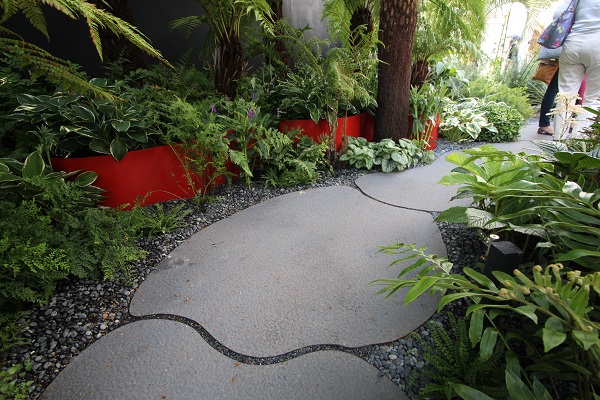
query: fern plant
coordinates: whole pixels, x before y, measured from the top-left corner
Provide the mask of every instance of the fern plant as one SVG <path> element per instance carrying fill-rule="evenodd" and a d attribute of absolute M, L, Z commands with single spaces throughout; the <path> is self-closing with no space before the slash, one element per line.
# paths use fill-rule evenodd
<path fill-rule="evenodd" d="M 157 58 L 166 64 L 170 65 L 162 56 L 160 52 L 152 47 L 147 39 L 137 28 L 88 2 L 80 0 L 5 0 L 0 3 L 0 51 L 14 57 L 20 62 L 21 66 L 28 69 L 34 78 L 43 76 L 53 82 L 60 84 L 64 90 L 83 91 L 89 90 L 98 95 L 105 97 L 113 97 L 105 91 L 91 84 L 68 62 L 52 55 L 40 47 L 24 41 L 19 35 L 4 26 L 7 21 L 18 13 L 23 14 L 31 25 L 48 39 L 50 39 L 45 18 L 43 14 L 43 5 L 51 6 L 72 19 L 82 18 L 89 26 L 91 40 L 101 60 L 103 59 L 99 29 L 107 29 L 118 36 L 122 36 L 146 53 Z"/>
<path fill-rule="evenodd" d="M 209 26 L 209 35 L 207 39 L 208 46 L 213 52 L 213 62 L 209 65 L 214 78 L 215 88 L 220 92 L 232 98 L 237 94 L 237 81 L 241 78 L 243 71 L 243 56 L 242 37 L 244 29 L 253 22 L 248 16 L 254 16 L 254 21 L 265 22 L 270 18 L 271 7 L 266 0 L 195 0 L 203 9 L 205 14 L 189 16 L 177 19 L 171 22 L 170 29 L 183 32 L 187 37 L 195 29 L 205 24 Z"/>
<path fill-rule="evenodd" d="M 479 354 L 478 346 L 473 346 L 469 338 L 468 327 L 464 318 L 456 317 L 453 313 L 448 313 L 450 332 L 432 321 L 429 325 L 431 337 L 433 342 L 429 345 L 424 343 L 424 357 L 433 369 L 424 369 L 422 374 L 431 380 L 419 393 L 423 398 L 440 398 L 444 397 L 448 399 L 459 398 L 452 384 L 459 384 L 468 386 L 496 399 L 504 399 L 509 395 L 504 382 L 504 375 L 501 367 L 504 354 L 504 346 L 498 342 L 489 358 L 484 360 Z"/>

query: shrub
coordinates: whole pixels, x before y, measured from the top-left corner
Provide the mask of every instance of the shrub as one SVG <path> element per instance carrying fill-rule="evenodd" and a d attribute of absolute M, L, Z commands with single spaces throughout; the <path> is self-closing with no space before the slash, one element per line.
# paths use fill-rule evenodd
<path fill-rule="evenodd" d="M 508 142 L 517 140 L 521 130 L 524 120 L 520 113 L 512 107 L 506 104 L 492 101 L 485 103 L 482 109 L 486 112 L 485 115 L 486 120 L 496 128 L 496 131 L 483 127 L 477 140 L 495 143 L 500 142 Z"/>
<path fill-rule="evenodd" d="M 472 83 L 463 87 L 461 94 L 465 97 L 473 97 L 489 101 L 503 102 L 517 110 L 525 120 L 529 119 L 533 114 L 533 109 L 530 104 L 530 101 L 525 88 L 519 87 L 511 88 L 504 84 L 492 81 L 482 77 L 480 77 L 470 82 Z"/>
<path fill-rule="evenodd" d="M 433 151 L 427 150 L 423 150 L 422 142 L 415 140 L 401 139 L 396 143 L 390 139 L 383 139 L 380 143 L 368 142 L 363 138 L 349 138 L 349 143 L 346 153 L 340 157 L 340 161 L 346 161 L 352 166 L 356 168 L 365 168 L 369 170 L 376 166 L 380 166 L 383 173 L 389 173 L 395 171 L 399 171 L 416 166 L 420 163 L 431 163 L 435 158 Z"/>

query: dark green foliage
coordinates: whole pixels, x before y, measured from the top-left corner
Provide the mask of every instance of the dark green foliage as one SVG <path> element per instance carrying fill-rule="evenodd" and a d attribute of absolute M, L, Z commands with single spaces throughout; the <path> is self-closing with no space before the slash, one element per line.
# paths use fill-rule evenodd
<path fill-rule="evenodd" d="M 282 133 L 273 129 L 265 130 L 264 136 L 258 139 L 257 145 L 263 168 L 262 176 L 265 181 L 265 185 L 276 187 L 309 184 L 315 181 L 319 176 L 319 172 L 330 167 L 324 158 L 327 147 L 325 142 L 318 144 L 309 137 L 299 135 L 293 130 L 287 133 Z"/>
<path fill-rule="evenodd" d="M 25 366 L 20 364 L 16 364 L 5 370 L 0 371 L 0 399 L 8 399 L 23 400 L 27 399 L 29 394 L 33 388 L 33 381 L 24 381 L 25 375 L 27 371 L 31 371 L 31 366 L 29 362 L 26 362 Z"/>
<path fill-rule="evenodd" d="M 39 153 L 35 152 L 28 156 L 24 163 L 8 159 L 0 159 L 0 262 L 0 308 L 4 310 L 23 308 L 26 303 L 45 303 L 51 295 L 58 281 L 72 275 L 84 278 L 114 278 L 118 272 L 127 274 L 127 262 L 140 258 L 143 254 L 132 241 L 136 235 L 135 227 L 125 213 L 115 210 L 95 208 L 101 190 L 91 185 L 96 177 L 94 173 L 88 172 L 80 174 L 73 180 L 67 180 L 70 174 L 50 172 Z"/>
<path fill-rule="evenodd" d="M 150 237 L 159 234 L 164 234 L 188 226 L 184 218 L 191 213 L 191 209 L 186 209 L 186 205 L 182 203 L 170 209 L 166 209 L 164 204 L 160 203 L 143 207 L 136 207 L 132 212 L 138 230 L 145 236 Z"/>
<path fill-rule="evenodd" d="M 0 354 L 11 348 L 25 343 L 23 340 L 21 327 L 18 323 L 19 318 L 24 314 L 21 312 L 8 312 L 2 311 L 0 314 Z"/>
<path fill-rule="evenodd" d="M 125 100 L 132 93 L 117 86 L 109 86 L 105 79 L 92 79 L 93 84 L 103 88 L 116 96 L 120 96 L 121 100 L 98 99 L 89 92 L 83 95 L 74 95 L 64 92 L 59 92 L 50 96 L 46 95 L 34 96 L 27 94 L 20 94 L 17 98 L 20 104 L 8 118 L 14 121 L 14 135 L 24 143 L 30 142 L 36 145 L 41 144 L 57 156 L 72 156 L 111 154 L 118 162 L 124 157 L 127 151 L 155 146 L 160 140 L 153 128 L 154 120 L 148 117 L 138 105 Z"/>
<path fill-rule="evenodd" d="M 493 124 L 497 131 L 497 133 L 485 127 L 481 131 L 477 140 L 495 143 L 516 141 L 520 133 L 524 120 L 520 113 L 514 108 L 504 103 L 496 102 L 487 102 L 482 108 L 486 112 L 485 117 L 489 123 Z"/>
<path fill-rule="evenodd" d="M 0 205 L 0 309 L 7 310 L 26 302 L 42 304 L 47 301 L 53 292 L 58 281 L 67 277 L 69 273 L 69 267 L 66 250 L 60 247 L 58 238 L 53 231 L 51 218 L 42 214 L 40 208 L 32 201 L 27 201 L 17 205 L 3 201 Z"/>
<path fill-rule="evenodd" d="M 524 88 L 520 87 L 511 88 L 504 84 L 481 77 L 471 81 L 470 84 L 463 87 L 461 93 L 465 97 L 473 97 L 488 101 L 502 102 L 516 109 L 522 116 L 525 120 L 529 118 L 534 114 L 527 94 Z"/>
<path fill-rule="evenodd" d="M 497 343 L 490 358 L 482 362 L 478 347 L 473 347 L 470 340 L 466 321 L 449 313 L 451 333 L 433 322 L 429 324 L 433 345 L 424 344 L 424 357 L 433 368 L 422 372 L 432 380 L 419 392 L 422 397 L 445 398 L 449 399 L 460 398 L 450 384 L 455 383 L 460 383 L 478 390 L 495 399 L 504 399 L 509 395 L 504 383 L 504 370 L 502 366 L 504 351 L 502 344 Z"/>

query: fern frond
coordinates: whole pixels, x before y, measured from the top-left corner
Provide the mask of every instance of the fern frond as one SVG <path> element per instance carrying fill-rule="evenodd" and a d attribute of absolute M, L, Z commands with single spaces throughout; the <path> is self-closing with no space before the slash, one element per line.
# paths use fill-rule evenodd
<path fill-rule="evenodd" d="M 185 38 L 189 38 L 193 31 L 203 25 L 206 21 L 205 16 L 198 16 L 194 15 L 180 18 L 174 20 L 169 23 L 169 30 L 173 32 L 181 32 Z"/>
<path fill-rule="evenodd" d="M 66 90 L 71 90 L 77 92 L 81 92 L 90 91 L 97 96 L 105 98 L 116 99 L 113 95 L 90 83 L 75 70 L 70 64 L 63 60 L 54 56 L 42 49 L 32 44 L 18 40 L 4 38 L 0 38 L 0 50 L 4 53 L 12 54 L 22 67 L 29 68 L 34 77 L 40 76 L 44 76 L 50 81 L 59 84 Z"/>
<path fill-rule="evenodd" d="M 58 10 L 72 19 L 78 19 L 75 11 L 80 4 L 85 2 L 84 1 L 70 0 L 40 0 L 42 4 L 46 4 Z"/>
<path fill-rule="evenodd" d="M 11 0 L 1 0 L 0 3 L 0 8 L 2 8 L 2 15 L 0 19 L 0 24 L 4 23 L 6 21 L 11 17 L 15 15 L 19 10 L 18 5 L 15 1 Z"/>
<path fill-rule="evenodd" d="M 47 31 L 46 21 L 44 17 L 40 6 L 38 0 L 20 0 L 18 3 L 18 7 L 25 16 L 34 27 L 44 34 L 49 41 L 49 35 Z"/>

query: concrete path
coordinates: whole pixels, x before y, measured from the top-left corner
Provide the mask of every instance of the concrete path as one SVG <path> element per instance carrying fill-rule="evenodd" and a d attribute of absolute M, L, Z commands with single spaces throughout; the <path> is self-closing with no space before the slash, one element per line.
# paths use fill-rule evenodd
<path fill-rule="evenodd" d="M 117 329 L 93 344 L 67 366 L 42 395 L 43 399 L 337 399 L 408 399 L 403 392 L 367 362 L 342 351 L 298 351 L 308 346 L 327 345 L 354 347 L 393 341 L 413 331 L 435 312 L 438 298 L 425 297 L 403 308 L 404 291 L 385 301 L 371 282 L 377 278 L 395 277 L 402 266 L 387 267 L 394 257 L 376 252 L 379 246 L 402 242 L 423 244 L 433 253 L 444 255 L 445 249 L 438 229 L 428 211 L 443 211 L 456 190 L 435 183 L 454 167 L 442 157 L 429 166 L 393 174 L 371 174 L 358 179 L 357 184 L 363 193 L 349 187 L 330 187 L 287 194 L 246 209 L 199 232 L 174 250 L 143 283 L 135 294 L 130 307 L 132 315 L 146 318 Z M 270 365 L 252 365 L 240 364 L 211 347 L 186 321 L 199 324 L 222 345 L 241 356 L 272 357 L 287 354 L 288 361 Z M 497 145 L 501 149 L 514 151 L 535 147 L 524 140 L 547 138 L 535 134 L 536 126 L 527 125 L 519 142 Z M 305 354 L 294 358 L 294 352 Z"/>

